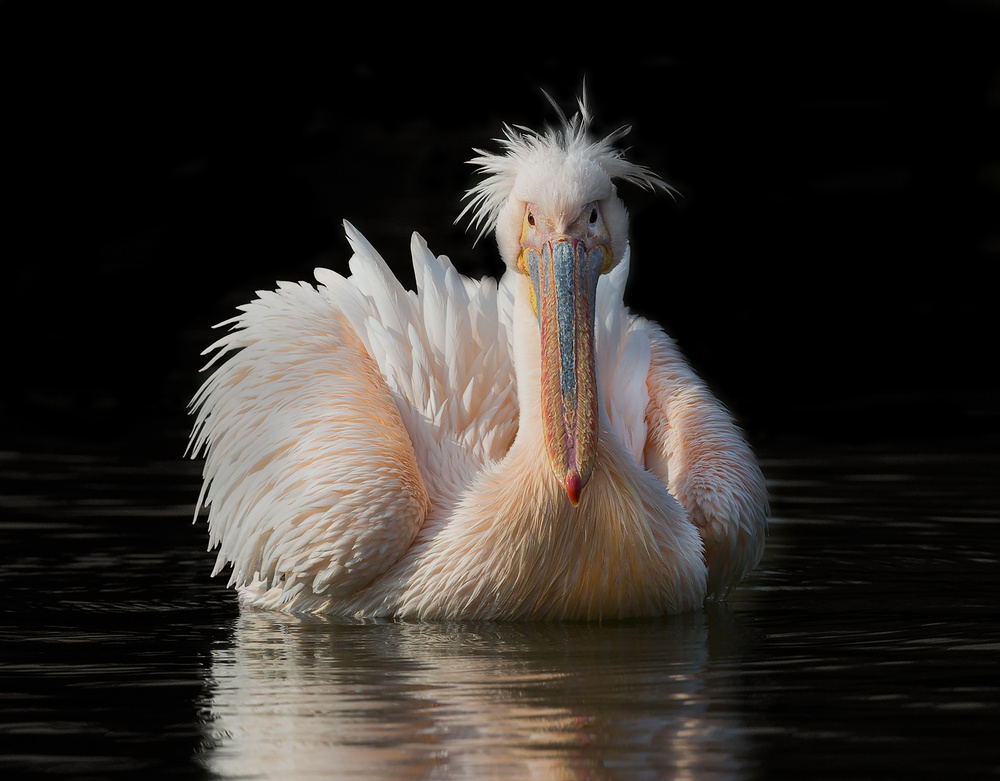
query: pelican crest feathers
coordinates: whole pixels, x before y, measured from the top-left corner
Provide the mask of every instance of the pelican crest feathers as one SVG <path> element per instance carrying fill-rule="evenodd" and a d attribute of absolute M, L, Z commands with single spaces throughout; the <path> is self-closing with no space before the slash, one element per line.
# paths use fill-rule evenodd
<path fill-rule="evenodd" d="M 603 190 L 614 180 L 625 181 L 651 191 L 659 189 L 672 194 L 675 190 L 650 169 L 625 158 L 625 150 L 617 148 L 617 143 L 631 132 L 631 126 L 624 125 L 601 139 L 591 134 L 593 118 L 585 95 L 578 98 L 578 112 L 568 117 L 553 98 L 546 95 L 561 120 L 558 127 L 547 126 L 543 133 L 520 125 L 503 124 L 503 137 L 494 139 L 501 147 L 501 153 L 493 153 L 479 148 L 473 149 L 478 155 L 468 161 L 484 178 L 465 193 L 468 202 L 457 218 L 457 223 L 470 214 L 471 225 L 478 231 L 477 240 L 497 228 L 499 219 L 511 197 L 518 189 L 533 190 L 541 175 L 549 175 L 555 161 L 572 161 L 576 172 L 584 171 L 587 175 L 585 180 L 573 186 L 580 189 Z"/>

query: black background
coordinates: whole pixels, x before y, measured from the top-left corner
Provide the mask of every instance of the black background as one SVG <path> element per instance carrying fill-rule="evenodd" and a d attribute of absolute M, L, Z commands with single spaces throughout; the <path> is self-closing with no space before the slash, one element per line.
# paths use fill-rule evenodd
<path fill-rule="evenodd" d="M 185 405 L 199 383 L 200 351 L 214 339 L 210 326 L 278 279 L 308 279 L 319 264 L 345 273 L 349 252 L 340 220 L 356 224 L 410 285 L 408 241 L 414 229 L 469 275 L 501 273 L 492 238 L 473 246 L 474 232 L 454 223 L 475 173 L 465 162 L 508 122 L 537 127 L 555 119 L 542 88 L 569 110 L 585 76 L 600 132 L 632 123 L 629 157 L 656 170 L 683 194 L 677 200 L 622 187 L 633 220 L 630 306 L 662 322 L 759 443 L 791 435 L 873 441 L 884 437 L 996 433 L 995 269 L 1000 251 L 1000 12 L 988 2 L 775 5 L 657 5 L 656 21 L 635 7 L 589 17 L 584 9 L 500 9 L 483 21 L 421 9 L 408 20 L 381 4 L 326 13 L 185 4 L 54 5 L 6 2 L 0 5 L 4 304 L 3 432 L 17 448 L 67 439 L 95 447 L 130 443 L 174 453 L 186 426 Z"/>

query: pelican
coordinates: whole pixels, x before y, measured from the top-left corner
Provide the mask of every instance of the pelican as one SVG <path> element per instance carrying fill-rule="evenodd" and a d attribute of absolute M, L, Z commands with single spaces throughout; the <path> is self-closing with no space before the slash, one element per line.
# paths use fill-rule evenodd
<path fill-rule="evenodd" d="M 585 97 L 575 113 L 541 132 L 505 125 L 498 152 L 475 150 L 479 175 L 462 213 L 481 236 L 493 232 L 506 269 L 500 281 L 467 279 L 414 232 L 410 246 L 417 291 L 404 290 L 376 250 L 351 223 L 343 223 L 353 253 L 348 277 L 317 268 L 314 284 L 281 282 L 242 307 L 224 336 L 208 349 L 210 375 L 193 399 L 192 454 L 205 457 L 200 505 L 209 507 L 209 550 L 219 548 L 214 575 L 232 564 L 231 581 L 244 607 L 364 618 L 524 620 L 592 620 L 673 614 L 699 608 L 706 598 L 723 598 L 762 558 L 768 502 L 759 464 L 733 419 L 658 325 L 629 311 L 622 302 L 629 264 L 628 217 L 614 182 L 628 181 L 650 190 L 671 190 L 652 170 L 627 160 L 617 144 L 629 127 L 599 138 Z"/>

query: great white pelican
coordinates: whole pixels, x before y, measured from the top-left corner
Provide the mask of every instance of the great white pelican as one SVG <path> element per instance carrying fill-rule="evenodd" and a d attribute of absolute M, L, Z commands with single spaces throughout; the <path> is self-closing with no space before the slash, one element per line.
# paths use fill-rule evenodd
<path fill-rule="evenodd" d="M 417 233 L 410 242 L 417 292 L 405 291 L 361 232 L 344 222 L 353 253 L 349 277 L 317 268 L 316 284 L 283 282 L 242 307 L 225 335 L 209 349 L 211 374 L 194 398 L 193 454 L 205 454 L 202 503 L 209 507 L 210 548 L 219 548 L 215 575 L 229 564 L 242 605 L 284 611 L 421 619 L 604 619 L 678 613 L 723 596 L 757 564 L 763 552 L 767 511 L 765 485 L 757 461 L 731 417 L 659 326 L 628 311 L 622 301 L 628 266 L 628 217 L 613 182 L 628 181 L 650 189 L 669 189 L 657 175 L 627 159 L 616 146 L 627 127 L 602 139 L 592 135 L 588 106 L 581 99 L 578 113 L 543 132 L 505 126 L 498 153 L 476 150 L 481 181 L 469 192 L 466 210 L 481 233 L 493 232 L 507 269 L 500 282 L 462 277 L 445 256 L 435 257 Z"/>

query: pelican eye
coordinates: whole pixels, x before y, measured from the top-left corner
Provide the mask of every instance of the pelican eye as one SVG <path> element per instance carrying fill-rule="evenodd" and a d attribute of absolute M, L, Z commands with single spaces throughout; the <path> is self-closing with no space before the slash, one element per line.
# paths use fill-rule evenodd
<path fill-rule="evenodd" d="M 595 207 L 590 214 L 589 222 L 594 225 L 597 221 L 598 217 L 597 209 Z"/>
<path fill-rule="evenodd" d="M 532 212 L 529 212 L 527 218 L 528 224 L 533 227 L 536 225 L 534 216 Z"/>

